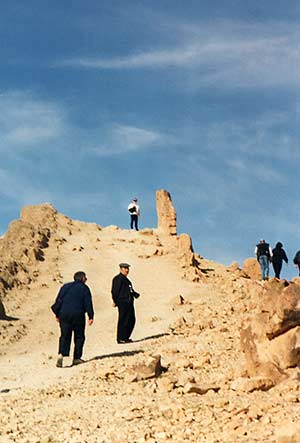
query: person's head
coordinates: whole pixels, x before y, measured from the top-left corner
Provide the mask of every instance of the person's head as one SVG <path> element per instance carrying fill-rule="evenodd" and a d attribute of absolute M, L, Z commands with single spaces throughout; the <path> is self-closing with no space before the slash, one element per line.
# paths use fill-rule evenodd
<path fill-rule="evenodd" d="M 85 272 L 81 271 L 77 271 L 74 275 L 74 281 L 85 283 L 87 280 L 87 278 Z"/>
<path fill-rule="evenodd" d="M 277 248 L 279 249 L 283 247 L 283 244 L 281 242 L 277 242 L 276 247 Z"/>
<path fill-rule="evenodd" d="M 265 240 L 264 239 L 260 239 L 260 244 L 264 244 L 265 242 Z"/>
<path fill-rule="evenodd" d="M 120 272 L 120 273 L 126 276 L 128 275 L 130 266 L 128 263 L 121 263 L 119 264 Z"/>
<path fill-rule="evenodd" d="M 138 200 L 135 196 L 133 199 L 134 204 L 135 202 L 136 204 Z"/>

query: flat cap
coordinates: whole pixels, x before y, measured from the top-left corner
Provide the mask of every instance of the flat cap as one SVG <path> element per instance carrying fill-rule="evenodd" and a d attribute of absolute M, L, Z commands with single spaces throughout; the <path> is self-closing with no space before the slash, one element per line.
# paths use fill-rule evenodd
<path fill-rule="evenodd" d="M 129 268 L 130 266 L 130 264 L 126 263 L 120 263 L 119 266 L 121 268 Z"/>

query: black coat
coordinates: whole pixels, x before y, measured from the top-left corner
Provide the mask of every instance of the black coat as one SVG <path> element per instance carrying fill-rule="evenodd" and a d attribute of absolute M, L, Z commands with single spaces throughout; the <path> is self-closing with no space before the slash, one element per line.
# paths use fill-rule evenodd
<path fill-rule="evenodd" d="M 275 247 L 272 251 L 273 254 L 272 259 L 273 263 L 283 264 L 282 263 L 283 259 L 286 263 L 288 263 L 288 259 L 285 250 L 281 247 Z"/>
<path fill-rule="evenodd" d="M 75 281 L 74 282 L 68 283 L 62 286 L 57 296 L 55 303 L 51 307 L 52 310 L 56 316 L 55 317 L 68 319 L 68 318 L 84 316 L 87 312 L 89 319 L 94 319 L 94 313 L 91 293 L 89 287 L 85 284 L 81 282 Z"/>
<path fill-rule="evenodd" d="M 134 298 L 134 291 L 132 287 L 132 285 L 130 281 L 126 276 L 121 273 L 120 273 L 112 279 L 112 287 L 111 291 L 113 300 L 116 305 L 118 305 L 118 303 L 123 302 L 132 303 Z"/>

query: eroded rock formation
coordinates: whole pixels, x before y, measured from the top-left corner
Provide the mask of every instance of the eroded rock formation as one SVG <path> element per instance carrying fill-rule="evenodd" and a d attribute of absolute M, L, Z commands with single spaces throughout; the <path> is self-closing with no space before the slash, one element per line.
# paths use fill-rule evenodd
<path fill-rule="evenodd" d="M 169 235 L 177 235 L 176 212 L 172 202 L 171 196 L 169 192 L 165 190 L 158 190 L 156 193 L 156 203 L 158 222 L 158 232 L 162 234 Z"/>

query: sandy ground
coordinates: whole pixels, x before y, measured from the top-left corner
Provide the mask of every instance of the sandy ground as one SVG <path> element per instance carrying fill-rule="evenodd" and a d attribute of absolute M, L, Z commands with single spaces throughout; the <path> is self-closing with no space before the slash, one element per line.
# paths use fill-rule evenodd
<path fill-rule="evenodd" d="M 142 253 L 153 249 L 152 240 L 134 231 L 123 231 L 107 228 L 100 231 L 93 225 L 93 229 L 87 224 L 76 225 L 65 242 L 55 248 L 51 244 L 44 263 L 40 267 L 40 275 L 37 282 L 31 285 L 26 302 L 16 312 L 8 311 L 9 315 L 16 316 L 28 326 L 28 334 L 20 341 L 9 346 L 0 358 L 0 369 L 1 389 L 20 389 L 46 386 L 60 379 L 70 378 L 79 367 L 60 370 L 55 367 L 59 333 L 59 328 L 50 309 L 61 284 L 52 280 L 53 273 L 60 273 L 62 282 L 70 282 L 75 271 L 84 270 L 87 274 L 88 279 L 87 283 L 92 291 L 95 311 L 95 321 L 93 326 L 86 328 L 86 342 L 84 350 L 84 358 L 88 360 L 126 350 L 141 350 L 149 337 L 167 333 L 169 323 L 178 315 L 172 310 L 171 301 L 180 294 L 184 296 L 193 290 L 195 285 L 182 279 L 173 256 L 168 255 L 160 257 L 153 256 L 146 259 L 137 257 Z M 133 336 L 135 343 L 127 345 L 120 345 L 116 343 L 117 308 L 113 308 L 110 291 L 112 278 L 119 272 L 117 264 L 125 260 L 132 265 L 129 276 L 136 290 L 142 294 L 135 304 L 137 321 Z M 71 358 L 65 360 L 66 367 L 71 365 Z"/>

